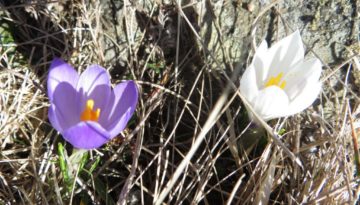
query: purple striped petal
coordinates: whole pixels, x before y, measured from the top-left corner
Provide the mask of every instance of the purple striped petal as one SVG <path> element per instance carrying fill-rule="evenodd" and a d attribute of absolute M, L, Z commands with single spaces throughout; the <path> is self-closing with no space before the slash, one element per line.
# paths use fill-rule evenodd
<path fill-rule="evenodd" d="M 92 149 L 97 148 L 101 146 L 110 140 L 110 134 L 96 122 L 91 121 L 87 121 L 85 122 L 81 122 L 74 126 L 66 130 L 63 134 L 64 139 L 74 146 L 75 148 L 84 149 Z"/>
<path fill-rule="evenodd" d="M 103 125 L 105 129 L 109 131 L 111 137 L 114 137 L 120 133 L 126 126 L 132 115 L 135 110 L 137 104 L 138 98 L 138 90 L 134 81 L 127 81 L 117 85 L 113 90 L 112 96 L 107 107 L 104 111 L 100 117 L 99 122 Z"/>
<path fill-rule="evenodd" d="M 79 76 L 78 74 L 73 67 L 65 62 L 61 59 L 59 58 L 55 58 L 52 62 L 50 66 L 50 69 L 47 80 L 47 86 L 48 96 L 51 102 L 53 99 L 54 93 L 58 85 L 65 82 L 74 87 L 75 89 L 78 82 Z"/>

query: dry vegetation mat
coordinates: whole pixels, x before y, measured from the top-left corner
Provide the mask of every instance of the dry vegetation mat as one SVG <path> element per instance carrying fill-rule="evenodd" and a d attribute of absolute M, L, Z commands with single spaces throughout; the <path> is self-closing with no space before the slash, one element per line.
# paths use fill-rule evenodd
<path fill-rule="evenodd" d="M 51 1 L 47 0 L 0 0 L 0 204 L 231 204 L 356 204 L 359 193 L 360 160 L 358 142 L 360 123 L 359 91 L 360 87 L 359 1 L 329 0 L 288 1 L 284 0 L 191 0 L 155 1 L 109 0 L 100 1 L 80 0 Z M 112 86 L 127 80 L 134 80 L 139 91 L 136 110 L 122 132 L 103 146 L 80 153 L 49 123 L 48 112 L 51 102 L 47 93 L 47 78 L 51 62 L 56 57 L 62 58 L 80 73 L 93 64 L 101 65 L 111 77 Z M 320 93 L 313 104 L 303 111 L 293 115 L 262 121 L 255 120 L 240 89 L 240 78 L 251 64 L 256 50 L 264 39 L 270 47 L 298 29 L 304 44 L 305 59 L 318 58 L 322 65 Z M 274 77 L 269 84 L 284 87 L 280 76 Z M 293 52 L 292 45 L 287 52 Z"/>

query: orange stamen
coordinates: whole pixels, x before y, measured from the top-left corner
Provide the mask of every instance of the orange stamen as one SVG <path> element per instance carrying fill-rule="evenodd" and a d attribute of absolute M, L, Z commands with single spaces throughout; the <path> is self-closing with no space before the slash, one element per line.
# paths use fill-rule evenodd
<path fill-rule="evenodd" d="M 94 104 L 94 100 L 90 99 L 88 100 L 87 100 L 85 109 L 84 110 L 81 114 L 80 119 L 82 121 L 98 121 L 98 119 L 100 115 L 100 110 L 98 107 L 95 112 L 94 110 L 93 112 Z"/>
<path fill-rule="evenodd" d="M 281 80 L 283 76 L 283 73 L 282 72 L 280 73 L 275 77 L 270 77 L 270 79 L 265 83 L 265 87 L 273 86 L 277 86 L 281 88 L 282 89 L 284 89 L 285 85 L 286 87 L 286 82 L 285 80 Z"/>

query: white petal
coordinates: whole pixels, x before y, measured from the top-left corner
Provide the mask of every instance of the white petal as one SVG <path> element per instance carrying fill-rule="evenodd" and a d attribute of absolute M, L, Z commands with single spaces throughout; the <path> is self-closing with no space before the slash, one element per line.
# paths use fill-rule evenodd
<path fill-rule="evenodd" d="M 240 81 L 240 92 L 245 96 L 248 101 L 252 101 L 258 93 L 258 88 L 256 82 L 257 82 L 257 78 L 256 74 L 255 67 L 251 64 L 245 71 Z"/>
<path fill-rule="evenodd" d="M 256 50 L 255 54 L 252 61 L 252 64 L 255 68 L 257 84 L 258 87 L 261 87 L 266 79 L 269 68 L 269 63 L 271 59 L 267 54 L 268 49 L 266 40 L 263 40 L 262 42 Z"/>
<path fill-rule="evenodd" d="M 267 40 L 263 40 L 257 48 L 256 51 L 255 55 L 261 55 L 265 54 L 268 50 L 268 45 L 266 41 Z"/>
<path fill-rule="evenodd" d="M 288 97 L 284 91 L 280 88 L 277 86 L 271 86 L 267 88 L 260 91 L 258 95 L 251 104 L 258 115 L 260 116 L 266 121 L 274 118 L 286 116 L 289 105 L 289 101 Z"/>
<path fill-rule="evenodd" d="M 277 76 L 281 72 L 285 74 L 292 69 L 295 64 L 304 59 L 304 49 L 300 34 L 298 30 L 297 31 L 275 43 L 268 51 L 267 55 L 272 57 L 269 70 L 268 77 Z"/>
<path fill-rule="evenodd" d="M 321 88 L 321 84 L 320 82 L 316 82 L 318 83 L 309 84 L 304 88 L 303 88 L 301 93 L 297 95 L 297 97 L 291 102 L 290 103 L 288 113 L 288 115 L 292 115 L 300 112 L 304 110 L 308 107 L 312 105 L 313 103 L 317 98 L 320 92 Z"/>
<path fill-rule="evenodd" d="M 285 91 L 288 95 L 291 101 L 299 95 L 305 87 L 309 84 L 314 84 L 318 82 L 321 74 L 322 68 L 322 66 L 321 61 L 315 58 L 311 58 L 313 59 L 309 59 L 304 62 L 300 62 L 290 71 L 284 76 L 283 80 L 287 81 L 286 82 L 286 85 L 284 89 Z"/>

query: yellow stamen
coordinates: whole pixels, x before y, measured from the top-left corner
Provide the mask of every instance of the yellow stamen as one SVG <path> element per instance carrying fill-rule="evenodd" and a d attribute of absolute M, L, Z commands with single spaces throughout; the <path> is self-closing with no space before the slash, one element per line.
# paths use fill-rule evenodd
<path fill-rule="evenodd" d="M 95 112 L 94 110 L 93 112 L 94 106 L 94 100 L 90 99 L 88 100 L 87 100 L 85 109 L 84 110 L 81 114 L 80 119 L 82 121 L 98 121 L 98 119 L 100 115 L 100 110 L 98 107 Z"/>
<path fill-rule="evenodd" d="M 281 88 L 282 89 L 284 89 L 285 85 L 286 87 L 286 82 L 285 80 L 281 80 L 283 76 L 283 73 L 282 72 L 280 73 L 275 77 L 270 77 L 270 79 L 265 83 L 265 87 L 273 86 L 277 86 Z"/>

